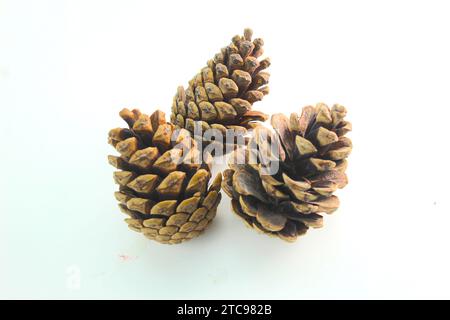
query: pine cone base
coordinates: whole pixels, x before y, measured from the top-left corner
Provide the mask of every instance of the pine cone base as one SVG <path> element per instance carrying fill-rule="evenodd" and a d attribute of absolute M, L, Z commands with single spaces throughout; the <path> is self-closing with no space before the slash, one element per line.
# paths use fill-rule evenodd
<path fill-rule="evenodd" d="M 300 236 L 305 234 L 309 228 L 319 228 L 323 226 L 323 213 L 330 214 L 339 208 L 339 200 L 333 193 L 347 184 L 347 177 L 345 173 L 347 166 L 347 158 L 352 149 L 352 142 L 344 135 L 351 130 L 351 124 L 344 120 L 346 113 L 344 106 L 336 105 L 331 108 L 323 104 L 318 104 L 314 107 L 310 106 L 304 108 L 301 115 L 294 113 L 288 118 L 281 114 L 273 115 L 271 121 L 274 131 L 261 126 L 255 128 L 253 136 L 246 148 L 237 150 L 233 153 L 229 167 L 223 174 L 222 188 L 232 200 L 233 212 L 244 221 L 246 225 L 262 233 L 282 239 L 292 243 Z M 274 163 L 278 165 L 276 172 L 270 172 L 269 167 Z M 237 162 L 240 158 L 243 163 Z"/>
<path fill-rule="evenodd" d="M 205 197 L 201 198 L 197 197 L 193 197 L 183 201 L 191 205 L 184 205 L 181 203 L 175 210 L 175 212 L 168 215 L 152 215 L 150 216 L 141 214 L 128 208 L 126 203 L 119 203 L 119 209 L 130 217 L 125 220 L 131 230 L 141 233 L 149 239 L 165 244 L 177 244 L 189 240 L 198 236 L 208 227 L 216 215 L 218 205 L 222 195 L 215 190 L 210 190 Z M 115 198 L 122 198 L 121 194 Z"/>

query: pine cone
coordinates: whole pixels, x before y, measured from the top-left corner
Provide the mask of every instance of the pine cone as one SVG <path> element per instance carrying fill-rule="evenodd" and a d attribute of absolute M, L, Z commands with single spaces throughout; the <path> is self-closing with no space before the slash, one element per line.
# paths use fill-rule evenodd
<path fill-rule="evenodd" d="M 268 92 L 269 73 L 264 71 L 270 64 L 270 60 L 266 58 L 261 60 L 257 59 L 263 54 L 263 40 L 259 38 L 252 40 L 252 29 L 245 29 L 243 36 L 236 35 L 232 39 L 232 43 L 217 53 L 197 75 L 190 81 L 187 90 L 180 86 L 173 100 L 171 122 L 181 128 L 185 128 L 193 133 L 196 125 L 204 132 L 209 129 L 218 129 L 224 134 L 227 129 L 231 129 L 240 134 L 245 133 L 246 129 L 252 126 L 253 121 L 265 121 L 268 117 L 264 113 L 251 110 L 253 103 L 262 99 Z"/>
<path fill-rule="evenodd" d="M 113 145 L 121 156 L 108 156 L 109 163 L 120 170 L 114 172 L 114 180 L 119 186 L 119 191 L 115 193 L 121 211 L 129 216 L 125 221 L 132 230 L 140 232 L 150 239 L 163 243 L 175 244 L 198 236 L 209 224 L 216 215 L 216 210 L 221 198 L 220 190 L 221 178 L 220 173 L 208 189 L 208 183 L 211 177 L 210 168 L 211 158 L 207 157 L 204 162 L 199 161 L 201 154 L 195 141 L 187 130 L 176 130 L 173 125 L 165 122 L 165 114 L 158 110 L 150 116 L 143 114 L 138 110 L 123 109 L 119 114 L 127 123 L 130 128 L 120 128 L 112 129 L 109 133 L 109 143 Z"/>
<path fill-rule="evenodd" d="M 245 149 L 236 150 L 231 157 L 230 169 L 225 170 L 222 185 L 223 190 L 232 198 L 233 211 L 251 227 L 264 233 L 292 242 L 299 236 L 305 234 L 309 227 L 317 228 L 322 227 L 323 219 L 320 213 L 331 213 L 339 207 L 339 199 L 332 194 L 337 188 L 342 188 L 347 184 L 346 169 L 347 163 L 346 159 L 352 150 L 351 140 L 344 135 L 351 130 L 351 124 L 344 120 L 346 109 L 338 104 L 330 108 L 324 104 L 318 104 L 314 107 L 310 106 L 304 107 L 300 116 L 294 112 L 289 118 L 281 114 L 272 115 L 271 122 L 275 132 L 262 126 L 255 128 L 254 135 Z M 270 171 L 274 163 L 276 171 Z M 236 161 L 240 159 L 242 164 Z"/>

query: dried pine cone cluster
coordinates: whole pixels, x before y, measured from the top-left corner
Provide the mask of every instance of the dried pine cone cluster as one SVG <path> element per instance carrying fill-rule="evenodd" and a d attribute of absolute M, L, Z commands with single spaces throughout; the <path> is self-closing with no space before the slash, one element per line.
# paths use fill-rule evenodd
<path fill-rule="evenodd" d="M 132 230 L 140 232 L 147 237 L 162 243 L 175 244 L 198 236 L 209 224 L 216 215 L 216 210 L 221 198 L 220 189 L 221 175 L 217 176 L 208 189 L 208 183 L 211 177 L 208 159 L 204 162 L 199 162 L 200 151 L 195 142 L 186 130 L 176 130 L 173 125 L 165 122 L 165 114 L 158 110 L 150 116 L 143 114 L 137 109 L 132 110 L 124 109 L 120 112 L 121 117 L 128 123 L 129 128 L 120 128 L 112 129 L 109 133 L 109 143 L 113 145 L 121 156 L 109 156 L 109 163 L 118 169 L 114 174 L 114 180 L 119 186 L 119 191 L 115 193 L 120 209 L 130 217 L 124 220 Z"/>
<path fill-rule="evenodd" d="M 294 113 L 288 118 L 281 114 L 272 115 L 271 121 L 274 131 L 261 126 L 255 129 L 254 134 L 247 148 L 236 150 L 231 158 L 230 169 L 225 170 L 222 188 L 232 199 L 233 211 L 245 221 L 247 225 L 259 231 L 291 242 L 296 240 L 298 236 L 305 234 L 309 227 L 318 228 L 322 226 L 322 217 L 320 213 L 331 213 L 339 207 L 339 199 L 332 193 L 347 184 L 347 178 L 345 174 L 347 163 L 346 159 L 352 149 L 351 140 L 344 135 L 352 129 L 350 123 L 344 120 L 346 113 L 344 106 L 334 105 L 331 109 L 324 104 L 318 104 L 314 107 L 310 106 L 305 107 L 300 115 Z M 270 171 L 270 165 L 275 165 L 277 170 Z M 244 159 L 243 163 L 239 163 L 238 159 Z"/>
<path fill-rule="evenodd" d="M 252 40 L 252 33 L 251 29 L 245 29 L 243 36 L 236 35 L 232 39 L 232 43 L 217 53 L 197 75 L 190 81 L 187 89 L 179 87 L 173 101 L 172 108 L 171 121 L 179 127 L 187 129 L 193 133 L 196 124 L 204 132 L 209 129 L 216 129 L 224 133 L 228 128 L 240 133 L 245 133 L 247 128 L 255 121 L 266 121 L 268 116 L 261 112 L 252 110 L 252 104 L 263 99 L 264 95 L 268 94 L 269 90 L 267 85 L 269 80 L 269 73 L 263 70 L 269 67 L 271 61 L 267 58 L 260 60 L 259 58 L 263 53 L 263 40 L 259 38 Z"/>
<path fill-rule="evenodd" d="M 269 58 L 261 59 L 263 52 L 263 40 L 259 38 L 252 40 L 252 31 L 245 28 L 243 36 L 234 36 L 230 45 L 221 49 L 191 81 L 186 89 L 179 87 L 173 101 L 170 122 L 166 122 L 164 113 L 158 110 L 149 116 L 137 110 L 122 109 L 120 116 L 128 123 L 128 128 L 116 128 L 109 131 L 109 141 L 121 156 L 108 156 L 110 164 L 118 169 L 114 174 L 114 179 L 120 188 L 115 194 L 121 211 L 129 216 L 125 220 L 130 229 L 141 233 L 148 238 L 162 243 L 171 244 L 179 243 L 197 236 L 208 226 L 216 215 L 217 207 L 221 199 L 220 187 L 231 197 L 233 211 L 251 227 L 260 232 L 292 242 L 299 236 L 305 234 L 309 227 L 317 228 L 322 226 L 322 213 L 331 213 L 339 207 L 339 199 L 332 193 L 347 184 L 346 170 L 347 164 L 346 160 L 352 149 L 351 140 L 344 135 L 351 130 L 351 124 L 345 120 L 346 110 L 342 105 L 335 105 L 331 108 L 324 104 L 304 107 L 301 114 L 292 113 L 289 118 L 281 114 L 274 114 L 271 118 L 272 130 L 260 124 L 269 117 L 261 112 L 252 110 L 253 103 L 261 100 L 268 92 L 269 73 L 265 71 L 270 65 Z M 245 140 L 245 146 L 238 147 L 233 153 L 228 169 L 218 175 L 211 182 L 211 171 L 212 155 L 203 151 L 202 147 L 213 142 L 226 149 L 226 142 L 236 148 L 237 137 L 247 133 L 247 129 L 252 129 L 252 136 Z M 232 141 L 213 141 L 204 133 L 212 128 L 221 132 L 223 137 L 229 137 L 230 132 L 235 136 Z"/>

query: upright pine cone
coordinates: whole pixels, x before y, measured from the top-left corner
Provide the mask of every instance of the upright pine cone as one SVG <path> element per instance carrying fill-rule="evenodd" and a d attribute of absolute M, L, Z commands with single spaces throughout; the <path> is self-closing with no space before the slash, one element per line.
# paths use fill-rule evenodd
<path fill-rule="evenodd" d="M 173 125 L 165 122 L 165 114 L 158 110 L 150 116 L 142 113 L 138 110 L 123 109 L 119 114 L 127 123 L 130 128 L 120 128 L 112 129 L 109 133 L 109 141 L 121 155 L 119 156 L 108 156 L 109 163 L 120 170 L 114 172 L 114 180 L 119 186 L 119 191 L 115 193 L 121 211 L 129 216 L 125 221 L 132 230 L 143 233 L 147 238 L 163 243 L 175 244 L 198 236 L 209 224 L 216 215 L 216 210 L 221 198 L 220 190 L 221 178 L 220 173 L 208 189 L 208 183 L 211 177 L 209 165 L 211 158 L 201 163 L 200 152 L 195 141 L 187 130 L 176 130 Z"/>
<path fill-rule="evenodd" d="M 189 83 L 188 88 L 179 87 L 173 100 L 171 122 L 182 128 L 186 128 L 193 133 L 195 124 L 204 132 L 209 129 L 219 129 L 223 134 L 227 128 L 243 134 L 253 121 L 266 121 L 268 116 L 261 112 L 251 110 L 253 103 L 262 99 L 269 91 L 267 84 L 269 80 L 269 73 L 264 71 L 270 64 L 269 58 L 258 60 L 263 53 L 263 40 L 259 38 L 252 40 L 252 29 L 245 29 L 243 36 L 236 35 L 232 39 L 232 43 L 215 55 L 207 64 Z"/>
<path fill-rule="evenodd" d="M 338 104 L 330 108 L 324 104 L 318 104 L 314 107 L 310 106 L 304 107 L 300 116 L 294 112 L 289 119 L 280 113 L 272 116 L 271 123 L 276 133 L 261 126 L 255 128 L 253 136 L 246 149 L 236 150 L 232 157 L 233 161 L 224 173 L 222 188 L 232 199 L 233 211 L 251 227 L 264 233 L 292 242 L 299 236 L 305 234 L 309 227 L 317 228 L 322 226 L 323 219 L 320 213 L 331 213 L 339 207 L 338 198 L 332 194 L 337 188 L 342 188 L 347 184 L 346 169 L 347 163 L 346 159 L 352 149 L 351 140 L 344 135 L 351 130 L 351 124 L 344 120 L 346 109 Z M 270 164 L 278 168 L 276 172 L 270 172 Z M 239 156 L 243 160 L 241 165 L 237 161 Z"/>

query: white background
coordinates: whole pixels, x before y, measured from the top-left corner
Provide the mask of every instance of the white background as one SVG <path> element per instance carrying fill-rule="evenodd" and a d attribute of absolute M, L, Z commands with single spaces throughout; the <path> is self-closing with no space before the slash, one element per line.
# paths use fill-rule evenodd
<path fill-rule="evenodd" d="M 0 128 L 1 136 L 0 215 L 0 298 L 9 298 L 399 298 L 450 298 L 450 259 L 449 156 L 450 10 L 446 1 L 87 1 L 4 1 L 0 2 Z M 113 197 L 112 167 L 107 164 L 106 156 L 115 152 L 106 142 L 108 129 L 122 125 L 117 112 L 124 107 L 137 107 L 149 113 L 158 107 L 169 113 L 171 101 L 178 85 L 183 85 L 222 47 L 246 27 L 253 27 L 256 37 L 264 37 L 266 54 L 271 57 L 271 94 L 253 107 L 267 113 L 290 112 L 319 101 L 345 104 L 353 127 L 354 151 L 350 158 L 349 185 L 338 193 L 342 204 L 338 211 L 326 218 L 324 228 L 311 231 L 293 245 L 249 231 L 230 211 L 229 199 L 224 195 L 215 222 L 202 237 L 179 246 L 166 246 L 151 242 L 127 229 Z M 79 289 L 72 280 L 79 270 L 81 280 Z M 226 166 L 216 166 L 217 172 Z"/>

